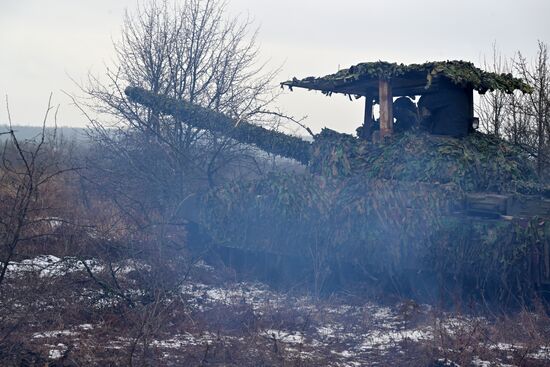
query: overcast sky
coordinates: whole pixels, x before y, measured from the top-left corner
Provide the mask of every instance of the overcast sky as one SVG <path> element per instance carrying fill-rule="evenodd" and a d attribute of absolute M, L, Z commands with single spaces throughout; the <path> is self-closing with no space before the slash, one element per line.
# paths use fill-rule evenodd
<path fill-rule="evenodd" d="M 531 57 L 536 53 L 537 39 L 550 44 L 550 27 L 548 20 L 550 0 L 395 0 L 391 1 L 369 0 L 227 0 L 231 15 L 250 14 L 260 28 L 259 39 L 263 56 L 274 67 L 283 66 L 278 82 L 294 77 L 322 76 L 360 62 L 382 60 L 406 63 L 458 59 L 469 60 L 479 65 L 485 56 L 489 56 L 494 41 L 505 55 L 512 55 L 518 50 Z M 17 123 L 37 124 L 41 122 L 50 91 L 54 93 L 54 102 L 60 105 L 58 120 L 59 125 L 84 126 L 85 120 L 60 91 L 77 92 L 71 78 L 84 80 L 88 72 L 100 73 L 113 57 L 112 41 L 117 39 L 125 8 L 135 8 L 137 0 L 0 0 L 0 93 L 2 100 L 0 123 L 7 121 L 3 100 L 5 95 L 9 96 L 12 119 Z M 350 102 L 345 96 L 334 95 L 330 98 L 316 92 L 297 90 L 285 93 L 279 101 L 280 108 L 296 116 L 308 115 L 307 124 L 317 131 L 324 126 L 351 133 L 363 118 L 361 101 Z"/>

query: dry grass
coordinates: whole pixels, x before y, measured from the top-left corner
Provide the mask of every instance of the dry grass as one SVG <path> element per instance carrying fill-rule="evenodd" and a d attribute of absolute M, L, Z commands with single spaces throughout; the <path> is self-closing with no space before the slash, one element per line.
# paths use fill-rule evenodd
<path fill-rule="evenodd" d="M 350 294 L 315 299 L 302 292 L 285 293 L 256 282 L 229 282 L 225 273 L 198 262 L 193 267 L 189 277 L 175 293 L 150 298 L 139 282 L 132 281 L 132 271 L 127 271 L 125 287 L 133 294 L 134 305 L 130 306 L 121 299 L 106 293 L 81 270 L 38 276 L 36 272 L 10 278 L 8 292 L 4 293 L 0 305 L 1 328 L 0 359 L 2 365 L 99 366 L 323 366 L 391 365 L 396 366 L 438 366 L 446 359 L 464 367 L 487 361 L 485 365 L 544 366 L 550 362 L 550 320 L 542 308 L 502 314 L 498 317 L 463 315 L 447 312 L 410 301 L 384 305 Z"/>

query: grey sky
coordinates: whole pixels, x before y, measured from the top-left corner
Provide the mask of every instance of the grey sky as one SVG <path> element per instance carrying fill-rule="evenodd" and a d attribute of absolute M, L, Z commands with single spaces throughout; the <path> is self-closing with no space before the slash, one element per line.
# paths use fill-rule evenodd
<path fill-rule="evenodd" d="M 494 40 L 505 55 L 511 55 L 519 49 L 528 57 L 535 54 L 537 40 L 550 43 L 550 27 L 547 22 L 550 6 L 549 0 L 427 0 L 405 1 L 343 0 L 339 1 L 287 0 L 228 0 L 231 14 L 250 14 L 259 26 L 262 54 L 274 67 L 282 65 L 279 82 L 295 76 L 324 75 L 363 61 L 387 60 L 406 63 L 433 60 L 462 59 L 479 64 L 484 55 L 490 55 Z M 54 93 L 54 101 L 61 105 L 58 124 L 83 126 L 85 120 L 59 90 L 77 91 L 67 75 L 82 81 L 88 72 L 100 73 L 105 63 L 112 59 L 112 40 L 118 37 L 124 9 L 136 6 L 136 0 L 0 0 L 0 95 L 9 95 L 12 118 L 16 122 L 37 124 L 41 121 L 50 91 Z M 316 130 L 324 126 L 352 132 L 361 119 L 362 105 L 359 101 L 353 102 L 342 96 L 326 97 L 319 93 L 297 90 L 283 96 L 279 102 L 281 108 L 296 116 L 309 115 L 307 123 Z M 0 122 L 6 121 L 6 112 L 2 102 Z"/>

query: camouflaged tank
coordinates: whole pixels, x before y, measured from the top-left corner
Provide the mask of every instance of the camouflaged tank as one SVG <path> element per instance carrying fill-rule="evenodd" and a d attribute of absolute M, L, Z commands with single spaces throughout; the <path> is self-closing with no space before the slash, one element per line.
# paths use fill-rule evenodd
<path fill-rule="evenodd" d="M 210 192 L 202 198 L 198 220 L 219 245 L 243 250 L 308 259 L 314 271 L 334 272 L 343 267 L 361 269 L 367 281 L 381 278 L 401 279 L 420 274 L 439 282 L 439 286 L 482 294 L 488 292 L 501 298 L 543 294 L 550 284 L 550 189 L 539 183 L 530 158 L 518 148 L 502 140 L 474 131 L 459 138 L 413 129 L 400 133 L 384 132 L 382 140 L 374 141 L 323 129 L 311 142 L 241 121 L 237 123 L 224 115 L 179 100 L 158 96 L 139 88 L 129 87 L 125 90 L 130 101 L 144 105 L 162 114 L 173 116 L 197 128 L 221 133 L 242 143 L 251 144 L 268 153 L 293 159 L 307 167 L 305 172 L 273 172 L 249 181 L 231 182 Z M 359 65 L 323 78 L 292 79 L 282 85 L 322 90 L 325 94 L 340 93 L 366 97 L 365 127 L 372 123 L 372 103 L 379 103 L 384 110 L 384 88 L 390 87 L 390 97 L 438 92 L 438 86 L 454 83 L 467 92 L 495 90 L 530 92 L 529 87 L 511 76 L 486 73 L 465 62 L 431 63 L 407 66 L 380 62 Z M 381 121 L 381 130 L 388 127 Z"/>

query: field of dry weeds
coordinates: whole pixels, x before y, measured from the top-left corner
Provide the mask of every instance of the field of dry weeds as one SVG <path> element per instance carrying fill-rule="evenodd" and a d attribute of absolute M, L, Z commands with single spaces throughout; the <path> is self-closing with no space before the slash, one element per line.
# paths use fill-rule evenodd
<path fill-rule="evenodd" d="M 59 258 L 51 255 L 32 258 L 11 264 L 6 291 L 0 301 L 2 341 L 0 355 L 3 365 L 96 366 L 136 365 L 191 366 L 534 366 L 544 366 L 550 364 L 550 318 L 542 311 L 519 311 L 506 315 L 476 315 L 463 311 L 443 311 L 431 306 L 408 300 L 390 302 L 366 298 L 359 289 L 315 299 L 302 290 L 286 291 L 276 290 L 254 280 L 236 280 L 230 269 L 218 270 L 202 261 L 193 263 L 175 294 L 129 306 L 122 298 L 110 296 L 86 275 L 86 267 L 99 277 L 106 272 L 114 271 L 119 281 L 127 283 L 129 293 L 136 297 L 145 292 L 132 286 L 140 273 L 151 271 L 148 266 L 137 261 L 126 260 L 114 265 L 114 270 L 94 259 Z"/>

